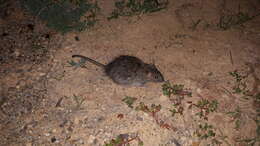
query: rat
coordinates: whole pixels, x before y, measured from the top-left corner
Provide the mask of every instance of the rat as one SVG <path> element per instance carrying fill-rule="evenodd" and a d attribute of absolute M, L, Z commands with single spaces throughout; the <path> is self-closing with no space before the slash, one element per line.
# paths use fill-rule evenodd
<path fill-rule="evenodd" d="M 162 74 L 156 67 L 154 64 L 149 64 L 145 63 L 140 59 L 136 57 L 133 56 L 123 55 L 117 57 L 109 63 L 105 65 L 99 62 L 87 57 L 80 55 L 72 55 L 73 58 L 78 57 L 90 62 L 104 69 L 105 74 L 109 77 L 116 83 L 120 85 L 141 86 L 148 82 L 164 82 L 164 78 Z"/>

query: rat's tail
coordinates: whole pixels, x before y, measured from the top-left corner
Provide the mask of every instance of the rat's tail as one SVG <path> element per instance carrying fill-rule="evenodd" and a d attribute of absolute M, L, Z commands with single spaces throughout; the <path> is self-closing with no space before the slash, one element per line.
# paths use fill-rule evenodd
<path fill-rule="evenodd" d="M 105 65 L 94 60 L 90 58 L 86 57 L 82 55 L 72 55 L 72 58 L 77 57 L 81 58 L 94 64 L 101 67 L 105 67 Z"/>

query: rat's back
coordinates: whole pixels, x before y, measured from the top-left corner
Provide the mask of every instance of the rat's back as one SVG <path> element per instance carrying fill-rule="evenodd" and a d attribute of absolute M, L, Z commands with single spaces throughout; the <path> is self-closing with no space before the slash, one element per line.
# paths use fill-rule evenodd
<path fill-rule="evenodd" d="M 115 82 L 119 84 L 130 85 L 136 85 L 136 82 L 140 82 L 144 85 L 145 81 L 143 81 L 142 77 L 140 77 L 140 71 L 143 67 L 145 63 L 140 60 L 140 59 L 136 57 L 123 55 L 116 58 L 113 61 L 106 65 L 105 70 L 106 74 Z"/>

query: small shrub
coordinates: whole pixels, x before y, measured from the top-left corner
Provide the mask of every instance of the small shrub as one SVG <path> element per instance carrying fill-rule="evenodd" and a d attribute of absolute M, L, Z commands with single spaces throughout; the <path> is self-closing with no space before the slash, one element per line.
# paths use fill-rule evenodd
<path fill-rule="evenodd" d="M 229 73 L 235 80 L 235 86 L 233 88 L 233 93 L 238 93 L 236 94 L 243 93 L 245 95 L 250 91 L 247 89 L 247 85 L 245 81 L 244 80 L 249 76 L 247 75 L 241 75 L 241 73 L 240 73 L 236 70 L 232 72 L 229 72 Z"/>
<path fill-rule="evenodd" d="M 235 26 L 244 24 L 245 23 L 255 18 L 255 17 L 260 15 L 260 13 L 253 16 L 251 16 L 247 13 L 245 12 L 241 12 L 241 11 L 235 14 L 230 14 L 224 15 L 220 17 L 219 22 L 217 25 L 220 29 L 225 30 L 227 30 Z"/>
<path fill-rule="evenodd" d="M 158 105 L 152 104 L 150 108 L 142 102 L 140 102 L 138 106 L 137 105 L 136 110 L 139 110 L 147 113 L 151 113 L 153 115 L 161 110 L 161 105 Z"/>
<path fill-rule="evenodd" d="M 75 110 L 80 110 L 81 108 L 81 107 L 86 99 L 84 97 L 73 94 L 73 96 L 65 96 L 65 98 L 70 99 L 70 98 L 74 101 L 76 105 L 74 107 Z"/>
<path fill-rule="evenodd" d="M 173 104 L 173 108 L 170 110 L 169 110 L 172 114 L 172 116 L 175 116 L 177 114 L 183 115 L 184 108 L 182 107 L 184 106 L 174 105 Z"/>
<path fill-rule="evenodd" d="M 218 106 L 218 104 L 219 104 L 217 100 L 214 100 L 210 101 L 206 99 L 202 99 L 200 100 L 195 104 L 191 102 L 190 101 L 189 105 L 190 103 L 189 108 L 192 108 L 193 106 L 199 109 L 199 112 L 195 114 L 201 118 L 207 120 L 208 120 L 208 117 L 209 113 L 214 112 L 217 110 Z"/>
<path fill-rule="evenodd" d="M 182 97 L 186 95 L 190 97 L 192 96 L 192 93 L 184 88 L 184 85 L 179 84 L 175 84 L 171 85 L 170 82 L 166 82 L 166 83 L 162 85 L 162 90 L 164 95 L 170 97 L 173 95 L 182 96 Z"/>
<path fill-rule="evenodd" d="M 256 132 L 256 136 L 251 138 L 241 139 L 237 139 L 236 141 L 240 143 L 244 143 L 248 146 L 254 146 L 258 144 L 259 146 L 260 140 L 260 115 L 259 117 L 260 113 L 258 109 L 257 113 L 258 111 L 258 118 L 257 116 L 255 120 L 256 124 L 257 127 L 255 131 Z"/>
<path fill-rule="evenodd" d="M 210 137 L 215 137 L 216 134 L 213 128 L 213 126 L 208 124 L 209 123 L 205 123 L 203 124 L 199 124 L 199 128 L 196 132 L 197 136 L 202 139 L 206 139 Z"/>
<path fill-rule="evenodd" d="M 191 92 L 183 87 L 185 86 L 181 84 L 176 84 L 170 85 L 172 84 L 168 81 L 162 85 L 162 90 L 164 95 L 168 97 L 169 99 L 173 104 L 175 106 L 181 105 L 182 101 L 183 100 L 185 96 L 192 97 L 192 92 Z"/>
<path fill-rule="evenodd" d="M 150 13 L 155 12 L 160 10 L 165 9 L 168 4 L 168 0 L 162 1 L 164 2 L 160 2 L 157 0 L 121 0 L 117 2 L 115 2 L 115 6 L 116 8 L 112 13 L 110 17 L 108 17 L 108 20 L 117 18 L 120 16 L 128 16 L 137 15 L 141 13 Z"/>
<path fill-rule="evenodd" d="M 96 13 L 99 9 L 97 5 L 97 3 L 93 4 L 89 3 L 84 0 L 70 1 L 72 0 L 59 0 L 55 1 L 51 0 L 21 0 L 21 3 L 23 7 L 27 10 L 33 15 L 39 18 L 47 23 L 47 26 L 60 32 L 63 33 L 63 34 L 73 30 L 81 31 L 87 28 L 88 27 L 93 26 L 96 21 Z M 81 20 L 81 19 L 83 15 L 87 15 L 84 20 Z"/>
<path fill-rule="evenodd" d="M 238 130 L 239 130 L 240 126 L 242 121 L 241 120 L 242 115 L 241 111 L 239 107 L 238 107 L 234 110 L 236 111 L 232 111 L 225 113 L 227 114 L 231 117 L 232 117 L 233 120 L 231 121 L 235 121 L 235 129 Z"/>
<path fill-rule="evenodd" d="M 112 139 L 108 142 L 106 142 L 104 146 L 123 146 L 128 145 L 126 146 L 130 145 L 130 142 L 135 140 L 136 141 L 138 142 L 138 146 L 142 146 L 144 145 L 143 141 L 139 138 L 138 134 L 135 134 L 135 136 L 132 136 L 132 138 L 130 138 L 131 136 L 128 134 L 121 134 L 116 137 L 117 138 Z"/>
<path fill-rule="evenodd" d="M 123 99 L 121 100 L 124 102 L 129 106 L 127 107 L 133 108 L 133 103 L 138 99 L 133 97 L 127 96 Z"/>

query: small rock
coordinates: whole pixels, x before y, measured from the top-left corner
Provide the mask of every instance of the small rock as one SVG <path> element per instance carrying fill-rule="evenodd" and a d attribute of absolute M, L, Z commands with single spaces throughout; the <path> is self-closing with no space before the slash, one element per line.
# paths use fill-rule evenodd
<path fill-rule="evenodd" d="M 83 144 L 84 144 L 84 142 L 81 138 L 80 140 L 79 138 L 78 143 Z M 94 139 L 94 141 L 95 141 L 95 140 Z"/>
<path fill-rule="evenodd" d="M 44 135 L 48 137 L 49 135 L 50 137 L 50 133 L 45 133 Z"/>
<path fill-rule="evenodd" d="M 102 122 L 105 118 L 101 116 L 101 117 L 94 118 L 93 121 L 96 122 Z"/>
<path fill-rule="evenodd" d="M 174 138 L 172 139 L 166 143 L 168 144 L 166 145 L 177 146 L 181 146 L 178 141 Z"/>
<path fill-rule="evenodd" d="M 196 92 L 199 94 L 201 94 L 201 92 L 202 92 L 200 88 L 197 88 Z"/>
<path fill-rule="evenodd" d="M 181 48 L 185 46 L 181 43 L 176 43 L 172 45 L 176 47 L 177 48 Z"/>
<path fill-rule="evenodd" d="M 111 139 L 113 137 L 111 133 L 107 133 L 107 132 L 103 134 L 104 138 L 107 139 Z"/>
<path fill-rule="evenodd" d="M 128 139 L 129 138 L 129 134 L 120 134 L 119 137 L 123 139 Z"/>
<path fill-rule="evenodd" d="M 47 74 L 45 73 L 39 73 L 39 76 L 43 76 Z"/>
<path fill-rule="evenodd" d="M 16 57 L 20 56 L 21 52 L 20 54 L 19 50 L 15 50 L 14 54 L 15 54 Z"/>
<path fill-rule="evenodd" d="M 77 126 L 80 122 L 79 117 L 78 119 L 77 116 L 74 120 L 74 122 Z"/>
<path fill-rule="evenodd" d="M 143 118 L 139 116 L 138 115 L 136 119 L 140 121 L 143 121 Z"/>
<path fill-rule="evenodd" d="M 91 144 L 95 143 L 96 139 L 96 137 L 92 135 L 90 135 L 87 141 L 88 144 Z"/>
<path fill-rule="evenodd" d="M 149 114 L 147 113 L 143 113 L 144 116 L 149 117 Z"/>

